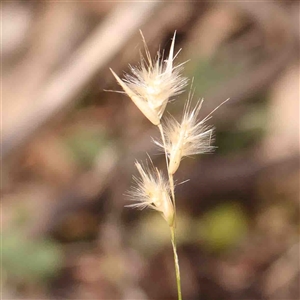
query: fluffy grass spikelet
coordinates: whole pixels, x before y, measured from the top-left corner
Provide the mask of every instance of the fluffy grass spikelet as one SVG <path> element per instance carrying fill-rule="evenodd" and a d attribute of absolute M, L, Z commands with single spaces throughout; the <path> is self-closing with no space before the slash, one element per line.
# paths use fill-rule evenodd
<path fill-rule="evenodd" d="M 144 58 L 141 54 L 141 62 L 139 66 L 130 66 L 131 72 L 133 74 L 125 74 L 124 79 L 121 79 L 111 70 L 118 83 L 120 84 L 124 91 L 132 100 L 147 118 L 155 125 L 159 125 L 167 104 L 170 98 L 181 93 L 184 89 L 188 82 L 187 78 L 183 77 L 180 73 L 182 69 L 182 64 L 175 66 L 173 63 L 178 53 L 174 56 L 175 37 L 176 33 L 175 31 L 170 49 L 168 58 L 165 61 L 162 54 L 158 51 L 156 58 L 152 60 L 148 47 L 141 32 L 145 49 L 146 56 Z"/>
<path fill-rule="evenodd" d="M 132 207 L 140 209 L 143 209 L 147 207 L 151 208 L 161 213 L 165 220 L 168 222 L 169 226 L 172 226 L 174 221 L 174 207 L 172 201 L 170 197 L 170 190 L 168 182 L 163 176 L 159 170 L 153 166 L 151 159 L 150 162 L 151 166 L 143 166 L 138 162 L 134 163 L 140 175 L 140 178 L 134 177 L 134 181 L 136 182 L 136 186 L 131 189 L 128 193 L 129 199 L 136 202 L 136 203 L 127 206 Z"/>
<path fill-rule="evenodd" d="M 191 94 L 186 102 L 182 119 L 180 123 L 173 117 L 169 116 L 164 123 L 163 128 L 165 139 L 165 146 L 162 142 L 155 141 L 156 144 L 165 149 L 166 152 L 169 158 L 169 168 L 168 170 L 170 174 L 174 174 L 177 170 L 183 157 L 210 152 L 215 148 L 212 146 L 213 136 L 213 127 L 206 125 L 207 117 L 200 121 L 197 119 L 202 106 L 203 100 L 197 102 L 194 108 L 191 107 Z"/>

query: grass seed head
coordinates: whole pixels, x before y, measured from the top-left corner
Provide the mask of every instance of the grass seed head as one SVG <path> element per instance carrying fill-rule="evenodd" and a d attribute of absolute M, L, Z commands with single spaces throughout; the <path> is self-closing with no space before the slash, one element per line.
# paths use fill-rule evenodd
<path fill-rule="evenodd" d="M 191 107 L 191 102 L 192 96 L 190 94 L 186 103 L 182 119 L 180 123 L 174 118 L 171 116 L 166 119 L 163 128 L 166 143 L 165 148 L 162 142 L 155 141 L 156 144 L 165 149 L 169 157 L 169 173 L 174 174 L 177 170 L 183 157 L 211 152 L 214 148 L 212 145 L 213 137 L 213 127 L 206 125 L 207 117 L 200 121 L 197 119 L 202 106 L 203 100 L 197 102 L 194 108 Z"/>
<path fill-rule="evenodd" d="M 174 220 L 174 207 L 170 197 L 170 190 L 168 182 L 164 178 L 158 169 L 154 167 L 150 160 L 150 166 L 143 166 L 138 162 L 135 164 L 140 176 L 139 178 L 134 177 L 135 183 L 136 181 L 136 186 L 131 189 L 128 194 L 130 200 L 137 202 L 127 206 L 129 207 L 134 207 L 139 209 L 143 209 L 148 207 L 160 212 L 169 225 L 169 226 L 173 226 Z"/>
<path fill-rule="evenodd" d="M 139 66 L 130 66 L 131 74 L 126 74 L 124 80 L 121 79 L 111 70 L 114 76 L 123 89 L 142 112 L 154 125 L 159 125 L 167 104 L 170 98 L 181 93 L 189 80 L 181 75 L 182 68 L 182 64 L 175 66 L 173 63 L 178 53 L 174 55 L 175 36 L 176 32 L 175 31 L 170 49 L 168 58 L 165 61 L 162 54 L 158 51 L 156 58 L 152 60 L 148 47 L 142 34 L 146 57 L 141 56 L 141 61 Z"/>

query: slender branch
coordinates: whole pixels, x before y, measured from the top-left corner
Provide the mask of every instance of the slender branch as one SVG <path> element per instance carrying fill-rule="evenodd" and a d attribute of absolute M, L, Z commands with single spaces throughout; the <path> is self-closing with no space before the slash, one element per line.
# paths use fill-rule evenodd
<path fill-rule="evenodd" d="M 169 162 L 168 164 L 168 157 L 166 148 L 166 144 L 163 130 L 161 123 L 158 125 L 157 125 L 159 129 L 163 143 L 165 156 L 166 162 L 166 166 L 168 171 Z"/>
<path fill-rule="evenodd" d="M 176 205 L 175 200 L 174 185 L 174 181 L 173 176 L 174 175 L 170 174 L 169 169 L 168 155 L 167 154 L 166 143 L 164 134 L 163 129 L 161 124 L 159 124 L 158 127 L 162 138 L 164 149 L 165 154 L 166 164 L 168 175 L 170 185 L 171 193 L 174 209 L 175 215 L 174 222 L 174 226 L 176 226 Z"/>
<path fill-rule="evenodd" d="M 170 227 L 171 233 L 171 238 L 173 250 L 174 256 L 175 269 L 177 286 L 178 298 L 178 300 L 182 300 L 181 285 L 180 271 L 179 267 L 179 263 L 176 246 L 175 228 L 176 227 Z"/>

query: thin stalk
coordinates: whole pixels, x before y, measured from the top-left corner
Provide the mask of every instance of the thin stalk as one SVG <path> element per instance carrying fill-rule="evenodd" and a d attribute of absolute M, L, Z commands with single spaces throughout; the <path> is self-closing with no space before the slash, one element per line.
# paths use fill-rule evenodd
<path fill-rule="evenodd" d="M 175 227 L 170 227 L 171 233 L 171 238 L 173 250 L 174 256 L 175 269 L 177 286 L 178 298 L 178 300 L 182 300 L 181 285 L 180 271 L 179 267 L 179 263 L 176 246 L 175 229 Z"/>
<path fill-rule="evenodd" d="M 174 181 L 173 176 L 169 171 L 169 165 L 167 152 L 166 147 L 166 143 L 162 126 L 160 123 L 158 126 L 162 139 L 164 148 L 165 158 L 166 160 L 166 164 L 168 175 L 170 186 L 172 199 L 174 208 L 175 216 L 174 221 L 175 219 L 174 226 L 176 226 L 176 205 L 175 200 L 174 185 Z"/>
<path fill-rule="evenodd" d="M 173 176 L 169 171 L 169 165 L 165 139 L 162 126 L 160 123 L 158 126 L 162 139 L 164 148 L 166 163 L 171 192 L 174 208 L 175 215 L 174 220 L 174 225 L 170 227 L 171 235 L 171 239 L 174 256 L 174 260 L 176 277 L 177 288 L 178 296 L 178 300 L 182 300 L 181 287 L 181 281 L 180 274 L 179 263 L 176 246 L 175 228 L 176 226 L 176 205 L 175 200 L 174 185 L 174 181 Z"/>
<path fill-rule="evenodd" d="M 167 171 L 169 167 L 167 166 L 169 166 L 167 152 L 166 148 L 166 144 L 164 134 L 163 129 L 161 124 L 157 125 L 159 129 L 163 143 L 165 156 L 166 161 L 166 165 L 167 169 Z M 169 175 L 169 172 L 168 173 Z"/>

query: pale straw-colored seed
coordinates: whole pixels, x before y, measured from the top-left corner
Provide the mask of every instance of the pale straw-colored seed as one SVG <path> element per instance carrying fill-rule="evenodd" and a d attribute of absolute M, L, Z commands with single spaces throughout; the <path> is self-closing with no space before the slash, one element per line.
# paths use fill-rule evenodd
<path fill-rule="evenodd" d="M 182 119 L 180 123 L 174 117 L 167 117 L 163 125 L 163 128 L 165 140 L 165 146 L 162 142 L 154 141 L 157 145 L 165 149 L 168 155 L 169 161 L 168 172 L 173 175 L 177 170 L 183 157 L 199 154 L 208 153 L 214 150 L 214 145 L 212 147 L 214 127 L 206 125 L 206 121 L 210 118 L 213 112 L 230 99 L 226 100 L 202 120 L 198 120 L 198 116 L 202 106 L 203 100 L 197 102 L 194 108 L 191 107 L 192 94 L 190 92 L 187 102 L 186 102 Z"/>
<path fill-rule="evenodd" d="M 140 65 L 136 67 L 130 66 L 131 72 L 133 74 L 126 74 L 123 80 L 111 70 L 112 73 L 124 91 L 147 118 L 155 125 L 159 125 L 167 104 L 170 98 L 181 93 L 187 84 L 188 80 L 180 74 L 183 64 L 174 66 L 173 62 L 179 52 L 174 56 L 175 37 L 176 33 L 175 31 L 170 49 L 168 58 L 164 60 L 162 55 L 158 52 L 157 57 L 152 59 L 143 35 L 142 36 L 146 54 L 146 58 L 141 57 Z"/>
<path fill-rule="evenodd" d="M 136 186 L 131 189 L 128 194 L 130 200 L 136 202 L 136 203 L 126 206 L 142 209 L 148 207 L 157 211 L 160 212 L 169 225 L 169 226 L 173 226 L 175 213 L 173 204 L 170 197 L 170 190 L 168 182 L 164 178 L 160 171 L 154 167 L 150 160 L 150 166 L 145 167 L 138 162 L 135 164 L 140 176 L 139 178 L 135 177 Z"/>

